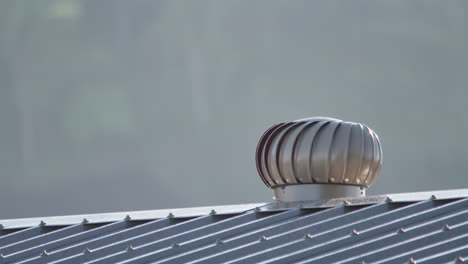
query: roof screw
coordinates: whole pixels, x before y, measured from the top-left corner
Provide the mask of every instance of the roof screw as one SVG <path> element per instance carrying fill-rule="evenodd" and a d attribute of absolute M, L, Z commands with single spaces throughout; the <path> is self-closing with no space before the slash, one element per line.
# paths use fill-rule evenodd
<path fill-rule="evenodd" d="M 307 240 L 307 239 L 311 239 L 312 237 L 312 235 L 308 233 L 306 234 L 305 234 L 303 238 Z"/>
<path fill-rule="evenodd" d="M 178 243 L 175 242 L 171 244 L 171 248 L 176 248 L 180 246 Z"/>
<path fill-rule="evenodd" d="M 125 216 L 124 221 L 130 221 L 131 219 L 130 215 L 126 215 L 126 218 Z"/>
<path fill-rule="evenodd" d="M 50 254 L 45 250 L 43 250 L 40 255 L 42 257 L 48 256 Z"/>
<path fill-rule="evenodd" d="M 45 226 L 46 224 L 42 219 L 39 224 L 39 226 Z"/>
<path fill-rule="evenodd" d="M 351 205 L 351 202 L 347 201 L 348 200 L 343 200 L 343 204 L 344 206 Z"/>
<path fill-rule="evenodd" d="M 89 248 L 85 248 L 82 253 L 85 254 L 91 253 L 91 250 Z"/>
<path fill-rule="evenodd" d="M 436 200 L 439 198 L 435 197 L 437 196 L 433 194 L 430 199 L 432 200 Z"/>
<path fill-rule="evenodd" d="M 397 232 L 399 234 L 405 233 L 406 231 L 404 228 L 400 227 Z"/>
<path fill-rule="evenodd" d="M 416 262 L 412 257 L 409 259 L 409 263 L 412 264 L 416 264 Z"/>
<path fill-rule="evenodd" d="M 352 236 L 356 236 L 359 235 L 359 232 L 354 229 L 353 229 L 351 233 Z"/>
<path fill-rule="evenodd" d="M 220 245 L 225 243 L 221 240 L 221 239 L 217 239 L 215 243 L 216 245 Z"/>
<path fill-rule="evenodd" d="M 168 218 L 174 218 L 174 216 L 172 212 L 170 212 L 167 217 Z"/>
<path fill-rule="evenodd" d="M 465 259 L 461 256 L 459 256 L 455 259 L 455 263 L 465 263 Z"/>
<path fill-rule="evenodd" d="M 263 235 L 261 235 L 259 239 L 260 242 L 266 241 L 267 239 L 267 237 Z"/>
<path fill-rule="evenodd" d="M 452 228 L 447 224 L 445 224 L 443 228 L 443 231 L 448 231 Z"/>
<path fill-rule="evenodd" d="M 84 218 L 81 223 L 84 224 L 86 224 L 90 222 L 85 218 Z"/>
<path fill-rule="evenodd" d="M 394 199 L 390 198 L 390 196 L 387 196 L 385 200 L 385 202 L 390 203 L 394 201 L 392 200 Z"/>
<path fill-rule="evenodd" d="M 209 214 L 210 215 L 216 215 L 217 214 L 215 210 L 211 210 Z"/>
<path fill-rule="evenodd" d="M 131 245 L 129 245 L 126 249 L 126 251 L 132 251 L 136 249 Z"/>

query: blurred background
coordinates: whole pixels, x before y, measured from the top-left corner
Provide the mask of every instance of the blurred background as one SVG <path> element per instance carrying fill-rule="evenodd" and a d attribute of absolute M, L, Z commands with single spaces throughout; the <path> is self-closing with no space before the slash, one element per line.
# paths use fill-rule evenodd
<path fill-rule="evenodd" d="M 364 123 L 374 129 L 382 141 L 384 161 L 380 177 L 367 193 L 378 194 L 468 187 L 468 133 L 467 0 L 442 1 L 233 1 L 80 0 L 4 1 L 0 2 L 0 218 L 10 218 L 262 202 L 271 202 L 273 193 L 262 184 L 255 167 L 254 154 L 257 142 L 263 132 L 274 123 L 312 116 L 327 116 Z"/>

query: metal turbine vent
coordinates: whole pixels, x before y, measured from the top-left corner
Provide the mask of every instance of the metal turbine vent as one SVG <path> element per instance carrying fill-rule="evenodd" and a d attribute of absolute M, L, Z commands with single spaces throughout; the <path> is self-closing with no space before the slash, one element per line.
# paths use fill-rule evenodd
<path fill-rule="evenodd" d="M 365 196 L 365 190 L 374 183 L 380 171 L 382 163 L 382 153 L 380 141 L 376 133 L 368 127 L 358 123 L 346 122 L 337 119 L 321 117 L 313 117 L 275 125 L 268 129 L 262 136 L 257 146 L 256 155 L 256 165 L 260 176 L 267 186 L 273 189 L 277 200 L 286 202 L 291 201 L 314 200 L 346 197 Z"/>

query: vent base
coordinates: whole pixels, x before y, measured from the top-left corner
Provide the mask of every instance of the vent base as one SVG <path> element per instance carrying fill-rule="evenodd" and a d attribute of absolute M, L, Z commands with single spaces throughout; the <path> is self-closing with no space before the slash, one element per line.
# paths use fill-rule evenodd
<path fill-rule="evenodd" d="M 294 185 L 280 186 L 273 188 L 276 200 L 282 202 L 310 201 L 317 200 L 325 200 L 337 198 L 356 197 L 365 197 L 365 192 L 367 188 L 363 186 L 353 185 L 331 184 L 302 184 L 300 185 Z"/>

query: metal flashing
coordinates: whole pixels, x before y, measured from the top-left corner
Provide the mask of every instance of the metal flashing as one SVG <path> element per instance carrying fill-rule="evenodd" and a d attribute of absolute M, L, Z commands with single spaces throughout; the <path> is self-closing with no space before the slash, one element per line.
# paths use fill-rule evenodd
<path fill-rule="evenodd" d="M 341 205 L 355 206 L 366 205 L 385 202 L 391 202 L 395 203 L 404 202 L 416 202 L 430 199 L 434 200 L 438 200 L 462 198 L 468 197 L 468 189 L 453 189 L 455 190 L 432 191 L 401 193 L 360 197 L 348 197 L 323 200 L 308 201 L 288 202 L 279 202 L 267 204 L 259 208 L 260 211 L 266 211 L 283 210 L 289 208 L 301 207 L 302 208 L 324 208 L 335 207 Z"/>
<path fill-rule="evenodd" d="M 250 204 L 230 205 L 219 206 L 199 207 L 171 209 L 151 210 L 122 212 L 106 213 L 60 216 L 38 217 L 29 218 L 13 219 L 0 220 L 0 225 L 3 225 L 3 229 L 15 229 L 36 226 L 41 222 L 41 225 L 54 226 L 72 225 L 75 224 L 82 223 L 84 218 L 90 224 L 106 223 L 124 220 L 147 220 L 163 218 L 184 218 L 201 216 L 210 214 L 213 210 L 218 214 L 236 214 L 265 205 L 265 203 L 254 203 Z"/>
<path fill-rule="evenodd" d="M 151 210 L 122 212 L 60 216 L 38 217 L 28 218 L 0 220 L 0 225 L 4 230 L 24 228 L 40 225 L 55 226 L 59 226 L 79 224 L 85 222 L 91 224 L 108 223 L 123 220 L 147 220 L 165 218 L 185 218 L 213 214 L 235 214 L 244 212 L 253 209 L 259 212 L 282 210 L 299 207 L 304 208 L 325 208 L 334 207 L 342 205 L 355 206 L 366 205 L 384 202 L 413 202 L 431 199 L 436 199 L 440 200 L 462 198 L 468 197 L 468 189 L 452 189 L 454 190 L 431 191 L 377 195 L 362 197 L 349 197 L 324 200 L 310 201 L 287 202 L 261 203 L 215 206 L 169 209 Z"/>

